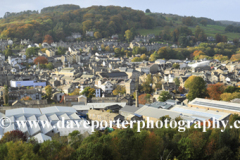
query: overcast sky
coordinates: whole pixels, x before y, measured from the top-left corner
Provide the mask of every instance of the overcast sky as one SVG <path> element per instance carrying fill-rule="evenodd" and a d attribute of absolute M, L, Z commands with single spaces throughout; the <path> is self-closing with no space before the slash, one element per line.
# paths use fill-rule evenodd
<path fill-rule="evenodd" d="M 223 20 L 240 21 L 238 10 L 240 5 L 240 0 L 43 0 L 39 1 L 29 0 L 3 0 L 2 5 L 1 3 L 0 17 L 4 17 L 3 16 L 5 12 L 19 12 L 25 10 L 40 10 L 45 7 L 58 5 L 63 4 L 74 4 L 79 5 L 82 9 L 94 5 L 102 5 L 104 6 L 109 5 L 126 6 L 131 8 L 145 11 L 148 7 L 152 12 L 169 13 L 176 14 L 183 16 L 188 16 L 205 17 L 210 18 L 216 20 Z"/>

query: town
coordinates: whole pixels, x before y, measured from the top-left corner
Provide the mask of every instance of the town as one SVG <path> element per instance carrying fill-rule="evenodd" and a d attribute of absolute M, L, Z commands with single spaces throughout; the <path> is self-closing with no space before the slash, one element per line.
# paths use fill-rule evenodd
<path fill-rule="evenodd" d="M 160 159 L 212 159 L 226 159 L 230 157 L 239 159 L 240 150 L 239 131 L 235 128 L 231 128 L 234 122 L 240 119 L 240 43 L 238 26 L 225 24 L 206 18 L 182 17 L 157 13 L 153 13 L 148 9 L 144 12 L 122 7 L 107 6 L 94 6 L 84 9 L 74 5 L 62 5 L 42 9 L 41 14 L 37 11 L 25 11 L 18 13 L 6 12 L 0 23 L 13 24 L 0 27 L 0 82 L 0 159 L 59 159 Z M 184 134 L 175 129 L 170 129 L 166 127 L 149 129 L 144 124 L 149 121 L 156 123 L 167 120 L 179 122 L 183 121 Z M 206 26 L 215 27 L 225 27 L 224 33 L 206 33 Z M 204 126 L 205 121 L 215 125 L 215 120 L 226 122 L 227 126 L 219 126 L 219 129 Z M 16 19 L 23 19 L 29 16 L 40 21 L 32 20 L 24 24 L 18 23 L 14 24 Z M 58 125 L 68 125 L 67 121 L 72 121 L 72 128 L 65 128 Z M 102 121 L 111 123 L 112 127 L 99 125 Z M 196 121 L 201 121 L 199 130 L 194 128 Z M 112 121 L 127 122 L 127 125 L 118 125 Z M 157 27 L 162 28 L 155 34 L 151 33 Z M 134 120 L 138 125 L 129 123 Z M 129 19 L 127 12 L 132 14 Z M 19 150 L 25 151 L 20 155 Z M 45 125 L 42 121 L 50 123 Z M 46 16 L 41 19 L 41 15 Z M 107 24 L 105 28 L 103 22 Z M 189 128 L 184 127 L 189 124 Z"/>

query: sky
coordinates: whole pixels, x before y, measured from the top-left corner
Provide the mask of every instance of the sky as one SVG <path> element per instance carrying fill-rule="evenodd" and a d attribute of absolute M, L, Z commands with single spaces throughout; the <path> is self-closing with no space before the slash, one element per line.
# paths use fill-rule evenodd
<path fill-rule="evenodd" d="M 240 0 L 43 0 L 39 1 L 29 0 L 4 0 L 1 6 L 0 17 L 2 17 L 7 12 L 19 12 L 25 10 L 37 10 L 40 12 L 41 9 L 45 7 L 58 5 L 65 4 L 72 4 L 79 5 L 82 9 L 94 5 L 103 5 L 101 6 L 113 5 L 125 7 L 130 7 L 134 9 L 141 10 L 145 11 L 147 8 L 151 10 L 151 12 L 167 13 L 176 14 L 184 16 L 207 17 L 216 20 L 224 20 L 235 21 L 240 22 L 240 16 L 238 16 L 238 9 L 240 5 Z"/>

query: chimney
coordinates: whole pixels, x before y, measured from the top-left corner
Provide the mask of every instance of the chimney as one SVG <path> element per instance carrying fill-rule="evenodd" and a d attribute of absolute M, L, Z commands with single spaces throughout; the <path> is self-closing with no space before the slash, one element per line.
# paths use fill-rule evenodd
<path fill-rule="evenodd" d="M 138 90 L 136 90 L 136 107 L 139 107 L 138 96 Z"/>

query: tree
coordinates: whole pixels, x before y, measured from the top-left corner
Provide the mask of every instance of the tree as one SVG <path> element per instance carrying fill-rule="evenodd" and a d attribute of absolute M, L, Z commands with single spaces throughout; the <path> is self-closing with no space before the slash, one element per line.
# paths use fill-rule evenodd
<path fill-rule="evenodd" d="M 143 54 L 139 57 L 143 60 L 147 60 L 147 58 L 145 54 Z"/>
<path fill-rule="evenodd" d="M 143 88 L 141 90 L 146 93 L 151 94 L 153 91 L 152 87 L 153 81 L 152 75 L 150 74 L 148 74 L 146 79 L 145 82 L 143 82 L 141 86 Z"/>
<path fill-rule="evenodd" d="M 4 143 L 12 141 L 13 142 L 19 141 L 23 141 L 25 142 L 27 141 L 27 137 L 26 136 L 22 131 L 18 130 L 14 130 L 9 132 L 4 133 L 3 137 L 1 138 L 0 143 Z"/>
<path fill-rule="evenodd" d="M 38 51 L 40 48 L 34 47 L 29 47 L 31 48 L 27 48 L 26 51 L 26 57 L 29 58 L 33 56 L 37 55 Z"/>
<path fill-rule="evenodd" d="M 11 47 L 6 47 L 8 48 L 4 50 L 4 53 L 7 59 L 8 56 L 12 56 L 12 51 Z"/>
<path fill-rule="evenodd" d="M 45 35 L 43 42 L 50 44 L 53 43 L 53 39 L 52 36 L 48 35 Z"/>
<path fill-rule="evenodd" d="M 181 86 L 179 86 L 178 90 L 182 95 L 184 92 L 184 88 Z"/>
<path fill-rule="evenodd" d="M 110 47 L 108 46 L 106 46 L 105 49 L 105 51 L 109 52 L 110 51 Z"/>
<path fill-rule="evenodd" d="M 36 58 L 35 57 L 34 62 L 37 66 L 39 64 L 37 63 L 42 64 L 47 64 L 48 63 L 48 59 L 47 58 L 43 56 L 40 56 Z"/>
<path fill-rule="evenodd" d="M 225 88 L 224 93 L 229 93 L 240 92 L 240 88 L 238 88 L 234 86 L 227 86 L 229 87 Z"/>
<path fill-rule="evenodd" d="M 224 56 L 221 54 L 215 54 L 213 58 L 214 59 L 216 59 L 220 61 L 225 61 L 229 59 L 228 56 Z"/>
<path fill-rule="evenodd" d="M 132 38 L 133 34 L 130 30 L 126 30 L 125 33 L 124 38 L 125 36 L 125 39 L 129 42 Z"/>
<path fill-rule="evenodd" d="M 210 99 L 216 100 L 220 100 L 221 99 L 220 96 L 224 91 L 225 87 L 224 88 L 224 84 L 218 83 L 216 84 L 209 84 L 207 88 L 207 92 Z"/>
<path fill-rule="evenodd" d="M 146 9 L 145 13 L 151 13 L 150 9 Z"/>
<path fill-rule="evenodd" d="M 4 85 L 3 95 L 4 105 L 8 105 L 9 95 L 8 91 L 9 92 L 8 90 L 8 86 L 6 85 Z"/>
<path fill-rule="evenodd" d="M 172 98 L 171 94 L 167 91 L 162 91 L 159 96 L 158 99 L 160 102 L 165 102 L 167 100 Z"/>
<path fill-rule="evenodd" d="M 84 89 L 81 93 L 81 95 L 85 95 L 87 98 L 91 98 L 94 97 L 95 91 L 95 89 L 93 88 L 88 87 L 84 88 Z"/>
<path fill-rule="evenodd" d="M 190 76 L 185 82 L 185 88 L 189 89 L 189 91 L 187 95 L 188 100 L 191 101 L 196 98 L 198 97 L 199 98 L 205 98 L 206 96 L 206 83 L 202 77 L 194 76 Z"/>
<path fill-rule="evenodd" d="M 6 143 L 7 147 L 7 156 L 4 158 L 10 160 L 25 159 L 29 159 L 27 160 L 34 159 L 39 159 L 38 155 L 34 153 L 34 147 L 32 143 L 26 143 L 22 141 L 18 141 L 14 142 L 13 141 Z"/>
<path fill-rule="evenodd" d="M 147 103 L 150 103 L 150 100 L 152 96 L 149 94 L 142 94 L 138 96 L 138 98 L 139 104 L 143 104 L 143 105 Z"/>
<path fill-rule="evenodd" d="M 100 33 L 98 31 L 94 33 L 94 37 L 97 39 L 101 38 L 102 37 Z"/>
<path fill-rule="evenodd" d="M 50 70 L 52 70 L 54 67 L 52 63 L 50 62 L 46 64 L 46 68 Z"/>
<path fill-rule="evenodd" d="M 50 100 L 52 95 L 52 87 L 49 85 L 48 84 L 45 88 L 45 91 L 47 99 Z"/>
<path fill-rule="evenodd" d="M 139 62 L 143 61 L 142 58 L 138 57 L 134 57 L 132 60 L 132 62 Z"/>
<path fill-rule="evenodd" d="M 201 24 L 204 26 L 207 26 L 207 20 L 201 20 L 200 23 Z"/>
<path fill-rule="evenodd" d="M 82 141 L 83 138 L 80 132 L 76 130 L 71 133 L 69 133 L 68 137 L 70 146 L 71 146 L 75 149 L 77 149 L 80 145 Z"/>
<path fill-rule="evenodd" d="M 236 98 L 240 98 L 240 92 L 235 92 L 233 93 L 225 93 L 221 94 L 221 97 L 220 95 L 221 100 L 226 101 L 230 101 Z"/>
<path fill-rule="evenodd" d="M 28 96 L 24 97 L 20 100 L 27 101 L 32 100 L 32 98 Z"/>
<path fill-rule="evenodd" d="M 72 93 L 69 93 L 70 96 L 76 95 L 80 95 L 80 89 L 76 88 Z"/>
<path fill-rule="evenodd" d="M 173 79 L 175 80 L 174 81 L 176 86 L 180 86 L 180 81 L 178 77 L 177 77 Z"/>
<path fill-rule="evenodd" d="M 126 91 L 125 86 L 123 86 L 117 85 L 116 89 L 114 90 L 113 91 L 113 95 L 118 95 L 119 93 L 122 94 L 126 93 Z"/>
<path fill-rule="evenodd" d="M 180 65 L 178 63 L 174 63 L 172 66 L 173 68 L 178 69 L 180 68 Z"/>

